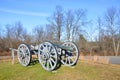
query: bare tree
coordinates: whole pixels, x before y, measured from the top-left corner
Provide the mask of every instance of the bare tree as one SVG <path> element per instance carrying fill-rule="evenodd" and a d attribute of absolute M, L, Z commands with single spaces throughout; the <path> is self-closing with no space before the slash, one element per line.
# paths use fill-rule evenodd
<path fill-rule="evenodd" d="M 107 30 L 111 36 L 112 38 L 112 42 L 115 55 L 116 57 L 118 55 L 119 47 L 120 39 L 119 39 L 116 41 L 115 37 L 118 32 L 118 28 L 119 29 L 116 23 L 118 19 L 118 17 L 116 16 L 118 16 L 116 8 L 112 7 L 113 8 L 108 9 L 105 16 L 106 24 Z"/>
<path fill-rule="evenodd" d="M 102 21 L 100 17 L 98 17 L 97 24 L 99 33 L 98 31 L 98 38 L 100 44 L 102 33 L 102 29 L 103 25 Z"/>
<path fill-rule="evenodd" d="M 84 19 L 85 20 L 86 13 L 85 15 L 85 10 L 81 9 L 77 9 L 79 10 L 75 11 L 75 21 L 73 26 L 72 35 L 72 41 L 74 41 L 74 38 L 79 35 L 75 35 L 81 31 L 81 28 L 85 23 Z"/>
<path fill-rule="evenodd" d="M 84 20 L 86 19 L 84 19 L 86 15 L 85 12 L 85 10 L 81 9 L 79 9 L 73 12 L 72 10 L 68 10 L 66 13 L 65 24 L 67 36 L 67 40 L 68 40 L 72 39 L 70 40 L 74 41 L 78 38 L 79 40 L 79 37 L 78 37 L 80 33 L 82 25 L 83 26 L 85 22 Z"/>
<path fill-rule="evenodd" d="M 15 37 L 17 41 L 22 41 L 22 34 L 24 33 L 24 29 L 21 23 L 22 22 L 19 22 L 15 23 L 14 27 L 15 33 Z"/>
<path fill-rule="evenodd" d="M 0 40 L 2 36 L 1 34 L 2 32 L 2 27 L 0 25 Z"/>
<path fill-rule="evenodd" d="M 66 17 L 65 22 L 66 28 L 67 40 L 70 41 L 72 28 L 73 26 L 74 19 L 74 15 L 72 11 L 70 10 L 66 13 Z"/>
<path fill-rule="evenodd" d="M 0 25 L 0 51 L 1 53 L 3 49 L 3 45 L 2 36 L 2 29 Z"/>
<path fill-rule="evenodd" d="M 37 26 L 33 29 L 34 35 L 35 43 L 39 44 L 40 43 L 44 40 L 44 31 L 42 26 Z"/>
<path fill-rule="evenodd" d="M 49 18 L 50 25 L 54 27 L 56 35 L 57 40 L 56 41 L 60 42 L 62 31 L 63 21 L 64 23 L 63 16 L 63 11 L 61 6 L 56 6 L 56 10 L 53 15 L 53 16 Z"/>
<path fill-rule="evenodd" d="M 98 17 L 97 21 L 98 33 L 98 45 L 99 49 L 102 53 L 104 53 L 105 56 L 106 54 L 105 53 L 107 49 L 105 47 L 105 40 L 103 40 L 104 38 L 102 37 L 106 36 L 103 34 L 105 34 L 103 28 L 102 30 L 103 26 L 103 23 L 101 17 Z M 102 52 L 102 51 L 103 51 L 104 52 Z M 101 55 L 102 55 L 102 54 L 101 53 Z"/>
<path fill-rule="evenodd" d="M 13 47 L 12 40 L 14 36 L 14 29 L 12 25 L 8 24 L 6 26 L 6 38 L 7 42 L 6 43 L 6 47 L 9 47 L 7 48 L 12 47 Z"/>
<path fill-rule="evenodd" d="M 55 34 L 57 33 L 54 32 L 55 30 L 53 26 L 48 24 L 47 23 L 45 30 L 45 38 L 46 40 L 50 40 L 51 42 L 55 42 L 56 41 L 55 38 Z"/>
<path fill-rule="evenodd" d="M 23 39 L 22 40 L 24 43 L 31 44 L 33 39 L 32 35 L 27 33 L 26 29 L 22 34 Z"/>
<path fill-rule="evenodd" d="M 7 41 L 6 44 L 6 45 L 8 48 L 12 47 L 16 47 L 15 48 L 21 43 L 25 40 L 24 39 L 23 35 L 25 35 L 26 30 L 24 29 L 21 23 L 22 22 L 16 22 L 16 23 L 12 25 L 8 24 L 6 26 L 6 37 L 5 37 Z"/>
<path fill-rule="evenodd" d="M 98 35 L 98 41 L 96 42 L 99 50 L 99 53 L 102 53 L 100 54 L 106 56 L 108 54 L 111 55 L 108 53 L 107 53 L 109 48 L 108 46 L 110 41 L 110 40 L 109 36 L 104 29 L 104 20 L 103 22 L 104 19 L 100 17 L 98 17 L 97 19 L 97 23 L 96 27 L 97 25 Z M 111 44 L 110 43 L 110 45 L 111 45 Z M 111 52 L 112 52 L 112 51 L 111 50 Z"/>
<path fill-rule="evenodd" d="M 5 27 L 5 29 L 3 33 L 2 31 L 2 36 L 0 38 L 0 51 L 9 51 L 9 49 L 10 47 L 17 48 L 19 44 L 24 42 L 25 44 L 26 42 L 30 43 L 31 39 L 31 35 L 28 35 L 26 30 L 23 28 L 21 23 L 19 22 L 18 22 L 14 24 L 7 24 Z M 3 34 L 4 33 L 6 34 Z"/>

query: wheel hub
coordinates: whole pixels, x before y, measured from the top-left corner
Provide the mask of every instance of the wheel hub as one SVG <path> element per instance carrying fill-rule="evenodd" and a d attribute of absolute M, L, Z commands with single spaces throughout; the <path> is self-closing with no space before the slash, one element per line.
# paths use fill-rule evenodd
<path fill-rule="evenodd" d="M 43 56 L 43 60 L 47 60 L 51 57 L 50 56 L 48 52 L 46 53 L 44 53 Z"/>

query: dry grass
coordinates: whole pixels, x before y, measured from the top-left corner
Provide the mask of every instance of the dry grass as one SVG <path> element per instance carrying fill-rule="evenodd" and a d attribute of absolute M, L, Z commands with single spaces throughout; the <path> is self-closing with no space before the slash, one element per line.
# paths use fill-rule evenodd
<path fill-rule="evenodd" d="M 79 60 L 78 64 L 76 66 L 72 67 L 65 66 L 63 65 L 58 69 L 52 72 L 45 71 L 40 65 L 39 63 L 38 63 L 34 65 L 29 65 L 31 66 L 25 67 L 21 66 L 19 63 L 15 63 L 13 66 L 12 64 L 8 62 L 9 63 L 0 63 L 0 80 L 120 80 L 120 65 L 103 64 L 101 64 L 90 62 L 81 61 Z"/>

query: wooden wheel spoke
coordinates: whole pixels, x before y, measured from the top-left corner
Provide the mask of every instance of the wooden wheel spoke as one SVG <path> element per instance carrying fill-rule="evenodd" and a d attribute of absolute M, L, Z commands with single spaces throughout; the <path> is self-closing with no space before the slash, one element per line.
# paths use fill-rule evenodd
<path fill-rule="evenodd" d="M 30 51 L 27 45 L 25 44 L 21 44 L 20 46 L 19 44 L 17 55 L 18 53 L 18 59 L 20 63 L 24 66 L 25 66 L 29 65 L 30 61 L 30 57 L 31 59 L 30 55 Z"/>
<path fill-rule="evenodd" d="M 51 68 L 53 66 L 51 60 L 49 60 L 50 66 Z"/>
<path fill-rule="evenodd" d="M 49 71 L 54 70 L 57 64 L 57 53 L 56 49 L 52 43 L 48 42 L 45 42 L 41 44 L 40 45 L 39 49 L 38 52 L 39 50 L 38 55 L 39 53 L 38 58 L 40 63 L 44 69 Z M 43 61 L 46 61 L 44 65 Z M 41 49 L 42 46 L 42 51 Z M 41 57 L 42 57 L 42 58 L 41 59 Z"/>
<path fill-rule="evenodd" d="M 56 63 L 53 58 L 50 58 L 51 62 L 55 64 Z"/>
<path fill-rule="evenodd" d="M 49 71 L 50 66 L 49 68 L 49 61 L 47 61 L 47 68 Z"/>
<path fill-rule="evenodd" d="M 70 47 L 72 50 L 67 49 L 69 50 L 65 50 L 65 52 L 62 56 L 65 56 L 61 58 L 63 59 L 61 61 L 64 65 L 68 65 L 71 66 L 75 64 L 77 62 L 79 55 L 77 46 L 73 43 L 71 42 L 65 42 L 63 45 L 63 46 Z"/>

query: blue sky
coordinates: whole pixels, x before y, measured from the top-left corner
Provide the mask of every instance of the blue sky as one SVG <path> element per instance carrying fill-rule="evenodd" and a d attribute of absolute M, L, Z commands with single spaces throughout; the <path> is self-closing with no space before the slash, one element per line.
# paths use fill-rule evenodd
<path fill-rule="evenodd" d="M 47 18 L 47 17 L 51 16 L 54 11 L 55 11 L 55 7 L 58 5 L 62 6 L 65 12 L 66 11 L 69 9 L 76 10 L 80 8 L 86 9 L 87 11 L 87 18 L 88 20 L 92 20 L 95 21 L 99 15 L 100 16 L 104 14 L 103 13 L 108 9 L 106 8 L 113 7 L 111 6 L 118 8 L 116 9 L 120 9 L 120 0 L 0 0 L 0 27 L 2 26 L 4 28 L 6 24 L 14 24 L 16 22 L 20 21 L 22 23 L 23 27 L 25 27 L 28 31 L 32 31 L 33 27 L 35 27 L 37 25 L 43 25 L 47 23 L 48 23 Z"/>

